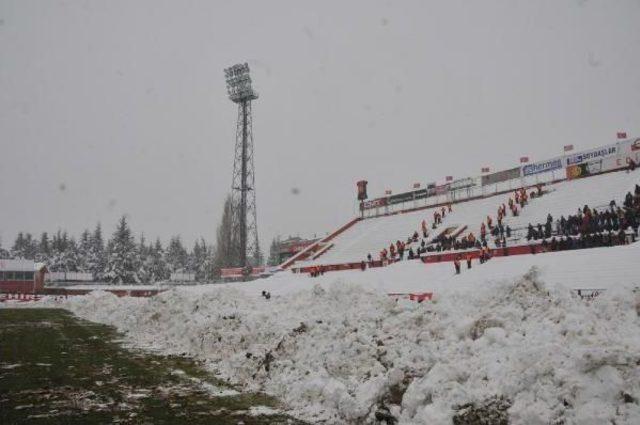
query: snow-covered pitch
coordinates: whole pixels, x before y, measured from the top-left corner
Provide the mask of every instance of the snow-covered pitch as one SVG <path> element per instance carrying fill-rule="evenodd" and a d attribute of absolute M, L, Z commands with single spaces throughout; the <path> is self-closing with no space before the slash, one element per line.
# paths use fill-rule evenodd
<path fill-rule="evenodd" d="M 167 353 L 184 353 L 207 361 L 212 370 L 236 383 L 277 395 L 297 414 L 313 422 L 340 423 L 376 423 L 376 414 L 390 414 L 404 424 L 451 424 L 454 417 L 475 408 L 487 415 L 507 415 L 511 424 L 640 424 L 640 296 L 635 288 L 640 285 L 639 244 L 627 246 L 501 258 L 454 276 L 451 265 L 427 265 L 417 262 L 400 263 L 384 269 L 327 274 L 316 279 L 289 273 L 250 283 L 174 289 L 149 299 L 120 298 L 101 292 L 58 302 L 84 318 L 117 326 L 133 344 Z M 393 300 L 387 292 L 429 290 L 436 293 L 432 302 L 416 303 Z M 591 301 L 579 298 L 575 288 L 607 289 Z M 270 301 L 261 296 L 262 290 L 272 291 Z"/>

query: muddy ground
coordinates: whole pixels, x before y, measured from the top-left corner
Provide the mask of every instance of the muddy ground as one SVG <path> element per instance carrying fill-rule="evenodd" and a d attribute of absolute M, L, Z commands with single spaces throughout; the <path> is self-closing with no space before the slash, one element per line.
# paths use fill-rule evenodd
<path fill-rule="evenodd" d="M 263 394 L 240 393 L 228 385 L 216 379 L 197 363 L 187 358 L 155 355 L 125 348 L 119 343 L 121 336 L 113 328 L 78 319 L 67 311 L 56 309 L 0 309 L 0 423 L 5 424 L 159 424 L 301 424 L 281 413 L 277 401 Z"/>

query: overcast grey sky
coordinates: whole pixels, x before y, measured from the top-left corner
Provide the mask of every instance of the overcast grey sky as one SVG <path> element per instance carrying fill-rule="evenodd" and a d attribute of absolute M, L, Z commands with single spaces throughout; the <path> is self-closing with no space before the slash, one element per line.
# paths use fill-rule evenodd
<path fill-rule="evenodd" d="M 573 143 L 578 150 L 614 141 L 617 130 L 640 135 L 640 1 L 282 1 L 0 1 L 0 235 L 6 248 L 19 230 L 37 233 L 64 228 L 75 234 L 99 221 L 110 235 L 119 216 L 127 213 L 134 231 L 165 240 L 180 233 L 189 245 L 200 235 L 212 240 L 231 181 L 236 108 L 226 97 L 223 68 L 247 60 L 260 98 L 253 104 L 257 184 L 258 224 L 264 245 L 276 234 L 310 236 L 332 230 L 355 215 L 355 181 L 366 178 L 372 195 L 409 188 L 413 182 L 478 174 L 480 167 L 504 168 L 514 166 L 521 154 L 540 159 L 560 153 L 564 144 Z"/>

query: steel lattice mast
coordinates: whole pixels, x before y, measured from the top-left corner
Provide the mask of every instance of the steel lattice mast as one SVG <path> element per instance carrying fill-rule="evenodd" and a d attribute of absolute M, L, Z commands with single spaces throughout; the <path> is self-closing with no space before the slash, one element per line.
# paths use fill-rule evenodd
<path fill-rule="evenodd" d="M 245 268 L 249 266 L 256 265 L 259 260 L 259 251 L 256 210 L 254 156 L 252 124 L 252 100 L 258 99 L 258 94 L 252 89 L 248 63 L 235 65 L 224 70 L 229 98 L 238 105 L 238 113 L 232 186 L 233 230 L 236 239 L 238 254 L 238 266 Z"/>

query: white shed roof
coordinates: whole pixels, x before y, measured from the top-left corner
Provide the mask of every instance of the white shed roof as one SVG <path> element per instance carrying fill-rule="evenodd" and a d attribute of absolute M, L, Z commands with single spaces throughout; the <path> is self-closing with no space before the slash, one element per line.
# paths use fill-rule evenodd
<path fill-rule="evenodd" d="M 32 271 L 36 270 L 34 261 L 30 260 L 12 260 L 0 259 L 0 271 Z"/>

